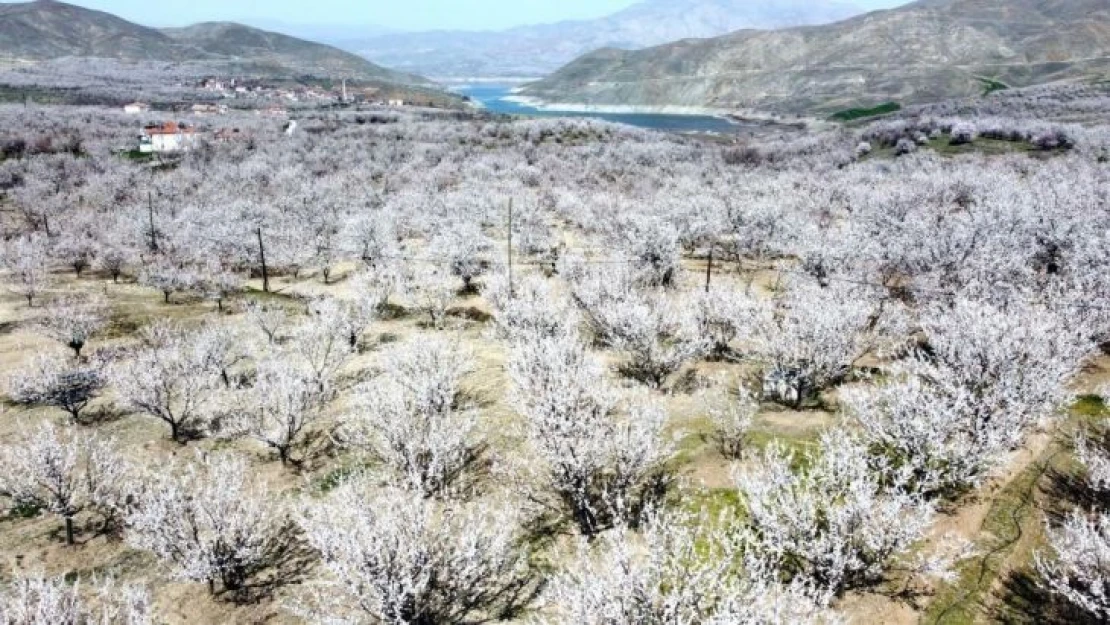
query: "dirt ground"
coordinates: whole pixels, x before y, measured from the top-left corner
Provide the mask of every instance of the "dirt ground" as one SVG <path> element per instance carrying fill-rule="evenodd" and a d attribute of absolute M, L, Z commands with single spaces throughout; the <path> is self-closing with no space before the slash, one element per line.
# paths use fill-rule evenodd
<path fill-rule="evenodd" d="M 145 580 L 151 584 L 158 614 L 165 623 L 297 623 L 283 607 L 286 592 L 260 604 L 239 606 L 212 598 L 203 585 L 173 581 L 152 556 L 132 549 L 114 538 L 83 531 L 76 546 L 66 548 L 59 521 L 49 515 L 34 518 L 0 517 L 0 579 L 23 573 L 41 572 L 48 575 L 117 576 L 124 580 Z M 742 364 L 701 363 L 692 374 L 693 390 L 656 394 L 671 416 L 669 431 L 675 442 L 684 488 L 710 495 L 732 489 L 732 463 L 720 455 L 709 437 L 707 406 L 722 399 L 725 388 L 750 373 Z M 195 453 L 195 449 L 233 448 L 251 457 L 256 478 L 270 483 L 275 493 L 295 494 L 310 489 L 343 461 L 334 459 L 302 471 L 285 470 L 259 446 L 243 441 L 204 440 L 182 447 L 168 440 L 164 424 L 139 415 L 123 414 L 95 426 L 97 431 L 114 438 L 132 461 L 156 466 L 171 457 Z M 92 349 L 132 342 L 134 330 L 158 318 L 173 318 L 187 324 L 218 323 L 246 324 L 240 307 L 245 299 L 262 296 L 248 293 L 228 307 L 231 312 L 217 313 L 214 303 L 182 298 L 165 305 L 160 293 L 131 284 L 114 284 L 101 276 L 89 275 L 79 280 L 56 274 L 52 293 L 81 291 L 102 294 L 112 305 L 112 329 L 92 342 Z M 455 302 L 459 313 L 444 334 L 452 336 L 473 353 L 475 372 L 467 380 L 468 391 L 481 400 L 484 426 L 495 449 L 511 452 L 517 440 L 515 415 L 506 401 L 505 349 L 473 311 L 488 312 L 488 306 L 477 295 Z M 957 508 L 940 515 L 930 541 L 953 533 L 978 543 L 995 497 L 1045 453 L 1057 433 L 1047 431 L 1035 434 L 983 488 L 966 496 Z M 35 331 L 35 322 L 44 309 L 28 307 L 17 295 L 0 290 L 0 386 L 37 354 L 62 348 Z M 753 434 L 753 450 L 774 439 L 801 446 L 812 444 L 822 431 L 839 423 L 838 414 L 820 410 L 793 411 L 767 405 L 759 412 Z M 878 592 L 847 596 L 838 605 L 853 622 L 903 624 L 922 622 L 931 597 L 918 597 L 913 603 Z M 353 378 L 372 370 L 384 346 L 427 331 L 422 315 L 413 314 L 375 324 L 365 341 L 367 347 L 344 372 Z M 0 441 L 9 441 L 40 421 L 65 422 L 59 411 L 7 405 L 0 416 Z M 314 275 L 295 280 L 274 280 L 275 291 L 288 294 L 350 296 L 351 283 L 341 278 L 329 286 Z M 1110 381 L 1110 358 L 1103 358 L 1083 376 L 1081 392 L 1093 392 Z M 115 400 L 110 393 L 97 401 L 92 410 L 113 408 Z M 757 289 L 775 278 L 764 272 L 756 277 Z M 291 311 L 300 305 L 289 299 Z"/>

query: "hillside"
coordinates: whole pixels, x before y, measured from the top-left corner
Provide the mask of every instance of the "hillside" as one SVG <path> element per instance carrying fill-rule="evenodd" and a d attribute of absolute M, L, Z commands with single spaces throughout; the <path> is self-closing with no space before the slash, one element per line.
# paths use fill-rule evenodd
<path fill-rule="evenodd" d="M 599 105 L 692 106 L 733 109 L 749 108 L 787 112 L 828 111 L 888 101 L 927 102 L 982 93 L 987 80 L 1018 87 L 1063 80 L 1110 76 L 1110 4 L 1105 0 L 922 0 L 897 9 L 875 12 L 834 24 L 764 32 L 747 30 L 708 40 L 687 40 L 640 51 L 605 49 L 581 57 L 549 77 L 527 87 L 522 94 L 545 102 Z"/>
<path fill-rule="evenodd" d="M 428 81 L 418 76 L 394 71 L 375 65 L 356 55 L 328 46 L 277 33 L 270 32 L 234 23 L 218 22 L 198 24 L 183 28 L 165 29 L 160 31 L 175 41 L 208 54 L 234 59 L 248 59 L 261 66 L 271 65 L 278 71 L 285 69 L 304 74 L 323 73 L 330 76 L 354 76 L 379 79 L 402 83 L 427 83 Z"/>
<path fill-rule="evenodd" d="M 22 60 L 47 60 L 66 56 L 120 58 L 131 60 L 168 60 L 187 52 L 176 42 L 154 29 L 134 24 L 110 14 L 49 0 L 39 0 L 28 3 L 0 4 L 0 57 Z"/>
<path fill-rule="evenodd" d="M 382 68 L 352 54 L 324 45 L 235 24 L 202 24 L 181 29 L 157 30 L 132 23 L 110 14 L 51 0 L 37 0 L 29 3 L 0 4 L 0 61 L 43 61 L 69 57 L 111 59 L 129 61 L 205 62 L 241 71 L 249 71 L 272 76 L 305 75 L 347 77 L 353 79 L 410 83 L 427 83 L 424 79 Z"/>
<path fill-rule="evenodd" d="M 717 36 L 743 28 L 773 28 L 830 22 L 860 13 L 859 9 L 847 2 L 827 0 L 646 0 L 605 18 L 521 27 L 499 32 L 457 32 L 397 33 L 333 43 L 384 65 L 425 75 L 445 78 L 541 76 L 551 73 L 582 54 L 601 48 L 639 49 L 685 38 Z"/>

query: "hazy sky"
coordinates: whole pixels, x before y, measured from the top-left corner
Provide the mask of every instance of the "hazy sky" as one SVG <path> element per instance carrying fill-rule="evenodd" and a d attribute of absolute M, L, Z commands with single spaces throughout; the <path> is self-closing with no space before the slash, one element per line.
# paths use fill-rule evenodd
<path fill-rule="evenodd" d="M 290 24 L 377 25 L 400 30 L 462 29 L 475 30 L 502 29 L 518 25 L 600 17 L 634 4 L 635 0 L 183 0 L 68 0 L 76 4 L 113 13 L 132 21 L 153 26 L 183 25 L 196 22 L 225 20 L 282 22 Z M 896 0 L 856 0 L 856 4 L 869 8 L 901 4 Z"/>

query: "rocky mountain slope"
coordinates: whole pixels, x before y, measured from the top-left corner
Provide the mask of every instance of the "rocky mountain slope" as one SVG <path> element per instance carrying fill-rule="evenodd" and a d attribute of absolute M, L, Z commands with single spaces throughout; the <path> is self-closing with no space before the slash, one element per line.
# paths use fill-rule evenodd
<path fill-rule="evenodd" d="M 449 78 L 489 77 L 536 77 L 546 75 L 582 54 L 604 47 L 637 49 L 685 38 L 717 36 L 743 28 L 767 28 L 826 23 L 861 13 L 860 9 L 846 1 L 836 0 L 646 0 L 613 15 L 601 19 L 522 27 L 500 32 L 475 32 L 453 31 L 418 33 L 399 33 L 334 43 L 383 65 L 430 76 Z"/>
<path fill-rule="evenodd" d="M 890 101 L 910 103 L 976 95 L 990 85 L 1025 86 L 1069 79 L 1104 79 L 1110 76 L 1110 3 L 1106 0 L 921 0 L 900 8 L 875 12 L 830 25 L 767 31 L 742 31 L 709 40 L 688 40 L 639 51 L 605 49 L 583 56 L 547 78 L 526 87 L 523 95 L 545 102 L 599 105 L 687 106 L 733 109 L 746 108 L 787 112 L 829 111 Z"/>
<path fill-rule="evenodd" d="M 157 30 L 132 23 L 110 14 L 51 0 L 37 0 L 25 3 L 0 4 L 0 61 L 42 61 L 71 57 L 142 61 L 205 62 L 214 66 L 274 76 L 304 75 L 345 77 L 355 79 L 417 84 L 428 82 L 422 78 L 381 68 L 356 55 L 327 46 L 236 24 L 202 24 L 180 29 Z"/>
<path fill-rule="evenodd" d="M 306 74 L 322 73 L 329 76 L 344 76 L 381 79 L 401 83 L 428 83 L 419 76 L 391 70 L 375 65 L 356 55 L 328 46 L 307 41 L 234 23 L 219 22 L 198 24 L 183 28 L 165 29 L 160 31 L 175 41 L 208 54 L 231 59 L 246 59 L 261 67 L 272 66 L 275 72 L 286 70 Z"/>

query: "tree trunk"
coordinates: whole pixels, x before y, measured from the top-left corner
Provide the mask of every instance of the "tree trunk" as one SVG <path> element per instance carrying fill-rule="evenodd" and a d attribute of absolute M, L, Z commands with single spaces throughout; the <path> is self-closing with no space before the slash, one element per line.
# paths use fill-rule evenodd
<path fill-rule="evenodd" d="M 257 230 L 257 234 L 259 245 L 261 267 L 263 282 L 263 291 L 269 293 L 270 289 L 269 284 L 268 268 L 266 262 L 261 226 Z"/>
<path fill-rule="evenodd" d="M 65 517 L 65 521 L 66 541 L 67 545 L 72 546 L 75 544 L 73 519 L 69 516 Z"/>

